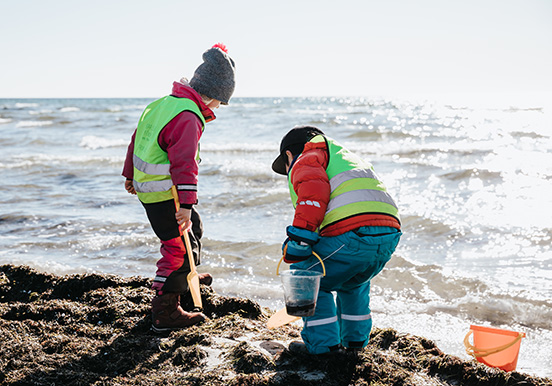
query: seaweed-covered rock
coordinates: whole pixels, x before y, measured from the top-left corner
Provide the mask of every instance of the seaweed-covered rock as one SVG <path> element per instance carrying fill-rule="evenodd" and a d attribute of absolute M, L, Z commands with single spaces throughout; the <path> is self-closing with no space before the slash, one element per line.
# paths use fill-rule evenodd
<path fill-rule="evenodd" d="M 265 386 L 270 385 L 429 385 L 552 385 L 552 380 L 489 368 L 474 361 L 464 361 L 441 352 L 432 341 L 387 329 L 374 329 L 368 347 L 360 353 L 342 353 L 328 357 L 289 352 L 285 347 L 300 336 L 300 328 L 293 324 L 274 330 L 267 330 L 266 322 L 270 312 L 251 300 L 217 295 L 210 287 L 201 287 L 205 313 L 210 318 L 203 324 L 160 336 L 151 332 L 150 304 L 152 297 L 151 280 L 142 278 L 124 278 L 111 275 L 72 275 L 60 277 L 35 271 L 27 267 L 4 265 L 0 269 L 0 385 L 156 385 L 160 384 Z M 184 299 L 185 307 L 192 307 L 191 299 Z"/>
<path fill-rule="evenodd" d="M 254 348 L 244 340 L 228 351 L 225 357 L 230 360 L 236 372 L 248 374 L 255 373 L 259 373 L 265 370 L 271 370 L 274 366 L 272 358 L 260 350 Z"/>

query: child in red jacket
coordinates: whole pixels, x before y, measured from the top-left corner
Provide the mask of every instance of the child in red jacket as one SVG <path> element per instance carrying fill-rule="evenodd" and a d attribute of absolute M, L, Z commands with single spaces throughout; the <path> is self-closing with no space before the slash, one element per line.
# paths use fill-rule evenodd
<path fill-rule="evenodd" d="M 312 255 L 314 250 L 323 260 L 326 268 L 326 276 L 322 277 L 314 316 L 303 318 L 304 326 L 301 334 L 304 342 L 291 342 L 290 350 L 305 350 L 316 355 L 339 350 L 343 347 L 352 350 L 359 350 L 367 345 L 372 325 L 369 303 L 370 280 L 380 272 L 391 257 L 401 237 L 399 214 L 397 206 L 374 171 L 372 165 L 354 154 L 313 126 L 303 126 L 292 129 L 282 140 L 279 155 L 271 166 L 276 173 L 286 175 L 295 212 L 293 224 L 287 227 L 287 238 L 283 245 L 284 259 L 294 269 L 323 271 L 318 259 Z"/>
<path fill-rule="evenodd" d="M 180 306 L 180 296 L 189 292 L 187 276 L 190 271 L 185 247 L 180 236 L 180 225 L 185 229 L 191 228 L 190 240 L 196 265 L 200 263 L 202 224 L 199 215 L 193 206 L 197 203 L 197 194 L 199 146 L 205 123 L 215 119 L 213 112 L 221 104 L 227 105 L 234 91 L 234 61 L 229 57 L 225 45 L 217 44 L 203 54 L 203 63 L 198 67 L 189 83 L 184 78 L 178 82 L 174 82 L 171 94 L 152 103 L 144 110 L 129 146 L 122 175 L 126 177 L 125 188 L 130 194 L 137 194 L 145 209 L 152 228 L 161 241 L 161 258 L 157 263 L 157 270 L 153 284 L 156 294 L 152 302 L 153 330 L 159 332 L 186 327 L 204 321 L 206 316 L 199 312 L 187 312 Z M 180 208 L 177 213 L 171 193 L 172 184 L 177 187 Z M 199 274 L 201 283 L 210 285 L 212 281 L 211 274 Z"/>

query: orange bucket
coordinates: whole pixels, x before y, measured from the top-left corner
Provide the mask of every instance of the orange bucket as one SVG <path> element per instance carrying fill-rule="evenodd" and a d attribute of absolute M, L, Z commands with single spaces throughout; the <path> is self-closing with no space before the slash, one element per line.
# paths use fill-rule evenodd
<path fill-rule="evenodd" d="M 480 362 L 492 367 L 496 367 L 506 371 L 512 371 L 516 368 L 521 341 L 525 334 L 523 333 L 500 329 L 495 328 L 471 325 L 470 330 L 465 337 L 464 342 L 467 353 L 475 358 Z M 473 332 L 473 346 L 469 341 L 469 337 Z"/>

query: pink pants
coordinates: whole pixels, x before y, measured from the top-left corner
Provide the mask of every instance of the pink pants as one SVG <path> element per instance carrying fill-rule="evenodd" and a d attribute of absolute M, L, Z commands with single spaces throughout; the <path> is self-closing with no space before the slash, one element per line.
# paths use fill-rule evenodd
<path fill-rule="evenodd" d="M 169 292 L 184 293 L 188 292 L 187 276 L 190 270 L 185 244 L 181 236 L 179 225 L 176 221 L 175 216 L 176 211 L 174 202 L 171 200 L 158 203 L 148 204 L 143 204 L 152 228 L 161 241 L 161 246 L 160 250 L 162 257 L 157 263 L 157 269 L 152 288 L 159 292 Z M 196 210 L 192 208 L 192 228 L 189 236 L 192 249 L 192 253 L 196 265 L 200 264 L 201 239 L 203 231 L 201 219 Z"/>

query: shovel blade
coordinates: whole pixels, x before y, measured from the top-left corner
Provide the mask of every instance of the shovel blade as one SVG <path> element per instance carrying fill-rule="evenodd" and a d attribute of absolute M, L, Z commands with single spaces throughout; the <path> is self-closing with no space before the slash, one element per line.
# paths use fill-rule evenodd
<path fill-rule="evenodd" d="M 267 328 L 271 329 L 280 327 L 300 319 L 300 317 L 294 316 L 287 314 L 286 308 L 283 308 L 278 311 L 270 317 L 267 323 Z"/>
<path fill-rule="evenodd" d="M 199 277 L 197 271 L 191 271 L 187 276 L 187 280 L 194 305 L 197 308 L 202 309 L 202 302 L 200 290 L 200 286 Z"/>

